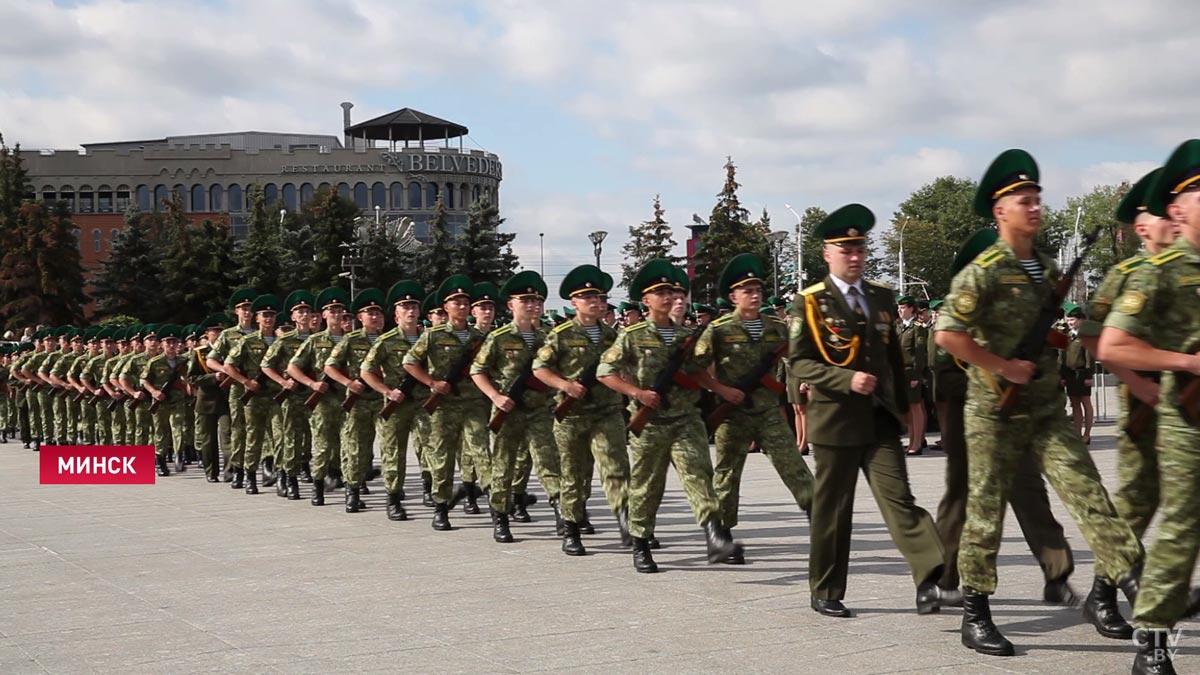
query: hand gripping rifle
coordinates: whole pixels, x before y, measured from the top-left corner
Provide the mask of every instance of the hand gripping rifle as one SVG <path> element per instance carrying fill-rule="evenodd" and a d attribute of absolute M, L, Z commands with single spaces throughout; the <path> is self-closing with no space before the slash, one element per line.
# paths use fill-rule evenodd
<path fill-rule="evenodd" d="M 536 379 L 532 373 L 532 358 L 522 371 L 507 388 L 503 395 L 513 400 L 517 406 L 521 406 L 521 399 L 526 391 L 530 389 L 537 391 L 545 391 L 546 387 L 541 381 Z M 498 408 L 489 422 L 488 429 L 497 434 L 502 427 L 509 413 Z"/>
<path fill-rule="evenodd" d="M 169 394 L 168 390 L 176 383 L 179 373 L 179 365 L 172 369 L 160 390 L 164 395 L 164 400 Z M 151 414 L 156 414 L 163 401 L 158 399 L 153 399 L 147 410 Z"/>
<path fill-rule="evenodd" d="M 598 359 L 584 370 L 577 382 L 583 386 L 587 391 L 584 398 L 590 398 L 592 390 L 598 382 L 597 371 L 599 364 L 599 357 Z M 554 410 L 555 419 L 559 421 L 566 417 L 579 399 L 564 394 L 563 398 L 556 406 Z"/>
<path fill-rule="evenodd" d="M 468 368 L 482 345 L 482 340 L 476 339 L 475 344 L 465 349 L 456 361 L 452 364 L 444 381 L 450 385 L 457 393 L 457 385 L 467 373 Z M 444 396 L 434 391 L 423 405 L 424 410 L 432 414 L 441 404 Z"/>
<path fill-rule="evenodd" d="M 403 395 L 404 399 L 400 401 L 387 400 L 378 415 L 382 419 L 387 420 L 402 403 L 410 398 L 413 390 L 418 382 L 416 378 L 411 375 L 406 375 L 399 384 L 397 388 Z"/>
<path fill-rule="evenodd" d="M 328 392 L 313 391 L 305 400 L 304 405 L 309 411 L 314 411 L 320 401 Z M 317 383 L 326 383 L 332 381 L 326 373 L 322 372 L 319 378 L 315 379 Z"/>
<path fill-rule="evenodd" d="M 676 383 L 687 388 L 695 388 L 695 383 L 680 372 L 684 362 L 693 354 L 696 343 L 708 324 L 699 330 L 687 336 L 671 356 L 663 370 L 658 373 L 650 390 L 659 395 L 660 407 L 670 408 L 669 392 Z M 639 436 L 645 426 L 658 409 L 641 406 L 633 415 L 629 423 L 628 428 L 635 436 Z"/>
<path fill-rule="evenodd" d="M 751 397 L 754 391 L 764 386 L 779 394 L 787 390 L 772 375 L 776 368 L 780 358 L 787 352 L 789 342 L 785 340 L 772 351 L 766 355 L 754 369 L 733 385 L 735 389 L 742 391 L 745 397 L 742 403 L 747 406 L 751 406 Z M 728 401 L 724 401 L 711 412 L 706 421 L 708 430 L 712 432 L 732 414 L 737 405 Z"/>
<path fill-rule="evenodd" d="M 1065 336 L 1053 329 L 1060 309 L 1089 250 L 1098 238 L 1103 226 L 1101 225 L 1092 230 L 1084 238 L 1080 252 L 1056 284 L 1040 308 L 1035 322 L 1019 343 L 1011 358 L 1036 363 L 1044 352 L 1047 345 L 1065 349 Z M 1003 419 L 1007 419 L 1017 405 L 1022 386 L 1010 382 L 1003 390 L 1000 399 L 993 410 Z M 1035 373 L 1035 377 L 1039 377 L 1041 373 Z"/>

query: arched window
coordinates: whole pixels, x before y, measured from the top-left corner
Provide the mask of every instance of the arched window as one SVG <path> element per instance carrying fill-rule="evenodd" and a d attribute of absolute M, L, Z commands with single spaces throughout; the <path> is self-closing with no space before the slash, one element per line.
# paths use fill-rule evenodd
<path fill-rule="evenodd" d="M 122 213 L 127 210 L 130 204 L 131 194 L 129 186 L 125 185 L 118 185 L 116 192 L 115 211 Z"/>
<path fill-rule="evenodd" d="M 404 188 L 402 184 L 394 181 L 390 186 L 390 202 L 392 210 L 399 210 L 404 208 Z"/>
<path fill-rule="evenodd" d="M 135 191 L 136 197 L 136 201 L 138 209 L 143 212 L 149 212 L 151 209 L 151 195 L 149 187 L 145 185 L 138 185 Z"/>
<path fill-rule="evenodd" d="M 296 185 L 289 183 L 283 185 L 282 193 L 283 197 L 283 207 L 291 212 L 296 212 L 298 205 L 297 190 Z"/>
<path fill-rule="evenodd" d="M 443 198 L 446 208 L 451 209 L 455 209 L 455 186 L 451 183 L 446 183 L 444 189 Z"/>
<path fill-rule="evenodd" d="M 67 185 L 59 187 L 58 198 L 59 201 L 65 203 L 66 207 L 74 213 L 76 207 L 74 199 L 75 199 L 75 191 L 73 186 Z"/>
<path fill-rule="evenodd" d="M 79 188 L 78 203 L 77 209 L 79 213 L 93 213 L 95 207 L 94 200 L 95 194 L 91 186 L 85 185 Z"/>
<path fill-rule="evenodd" d="M 368 195 L 368 189 L 366 184 L 362 182 L 357 182 L 354 187 L 353 198 L 356 205 L 359 209 L 365 209 L 369 208 Z"/>
<path fill-rule="evenodd" d="M 224 188 L 219 184 L 212 184 L 209 189 L 209 210 L 216 212 L 222 211 L 225 205 L 224 194 Z"/>
<path fill-rule="evenodd" d="M 416 182 L 411 182 L 408 187 L 408 201 L 407 208 L 413 210 L 422 208 L 422 192 L 420 184 Z"/>
<path fill-rule="evenodd" d="M 332 188 L 331 184 L 327 182 L 323 182 L 318 185 L 316 192 L 318 192 L 331 190 Z"/>
<path fill-rule="evenodd" d="M 47 186 L 42 187 L 41 194 L 41 199 L 49 205 L 51 205 L 58 200 L 57 192 L 53 186 Z"/>
<path fill-rule="evenodd" d="M 167 186 L 163 185 L 156 185 L 154 192 L 154 198 L 152 206 L 152 211 L 158 212 L 162 207 L 164 201 L 167 200 L 169 193 Z"/>
<path fill-rule="evenodd" d="M 425 189 L 425 204 L 427 208 L 435 208 L 438 198 L 438 185 L 435 183 L 427 183 Z"/>
<path fill-rule="evenodd" d="M 102 213 L 111 213 L 113 210 L 113 199 L 114 195 L 111 187 L 107 185 L 101 185 L 96 192 L 96 211 Z"/>
<path fill-rule="evenodd" d="M 472 188 L 472 204 L 480 202 L 481 195 L 480 186 L 475 184 Z"/>
<path fill-rule="evenodd" d="M 314 199 L 314 189 L 312 183 L 303 183 L 300 187 L 300 203 L 302 206 L 310 202 Z"/>
<path fill-rule="evenodd" d="M 172 199 L 178 200 L 182 207 L 186 208 L 188 206 L 190 191 L 187 187 L 181 184 L 177 184 L 172 189 Z"/>
<path fill-rule="evenodd" d="M 244 212 L 243 190 L 241 186 L 237 184 L 228 185 L 228 192 L 229 208 L 230 212 Z"/>
<path fill-rule="evenodd" d="M 273 183 L 268 183 L 263 186 L 263 196 L 264 204 L 270 207 L 278 200 L 279 194 L 278 186 Z"/>
<path fill-rule="evenodd" d="M 380 182 L 375 182 L 371 188 L 371 195 L 372 207 L 378 207 L 383 210 L 388 210 L 387 195 L 387 190 L 384 184 Z"/>
<path fill-rule="evenodd" d="M 102 244 L 102 234 L 100 229 L 93 229 L 91 233 L 93 242 L 93 251 L 97 253 L 101 252 Z"/>
<path fill-rule="evenodd" d="M 190 200 L 188 210 L 194 212 L 201 212 L 206 210 L 205 201 L 205 197 L 206 191 L 203 185 L 195 184 L 190 188 Z"/>
<path fill-rule="evenodd" d="M 346 200 L 350 200 L 352 198 L 351 193 L 351 189 L 348 183 L 342 182 L 338 184 L 337 190 L 339 197 Z"/>

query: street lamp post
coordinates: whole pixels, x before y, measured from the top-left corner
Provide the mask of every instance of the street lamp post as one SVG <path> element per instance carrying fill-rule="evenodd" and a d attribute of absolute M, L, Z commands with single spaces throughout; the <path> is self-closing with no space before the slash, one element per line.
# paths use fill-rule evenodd
<path fill-rule="evenodd" d="M 540 265 L 540 269 L 539 273 L 544 279 L 544 233 L 539 233 L 539 245 Z"/>
<path fill-rule="evenodd" d="M 787 233 L 783 231 L 779 231 L 769 234 L 769 240 L 771 246 L 773 262 L 774 296 L 778 298 L 779 292 L 779 252 L 785 239 L 787 238 Z"/>
<path fill-rule="evenodd" d="M 904 252 L 904 248 L 903 231 L 909 221 L 907 217 L 902 223 L 898 231 L 899 246 L 898 247 L 898 262 L 899 284 L 899 294 L 904 296 L 905 290 L 905 275 Z"/>
<path fill-rule="evenodd" d="M 804 272 L 802 264 L 803 260 L 802 256 L 803 244 L 803 234 L 801 228 L 802 220 L 799 214 L 794 210 L 790 204 L 785 204 L 785 208 L 791 212 L 796 219 L 796 225 L 795 230 L 797 246 L 796 265 L 796 289 L 797 295 L 804 286 Z"/>
<path fill-rule="evenodd" d="M 607 235 L 607 231 L 595 231 L 589 234 L 589 239 L 593 245 L 596 262 L 596 267 L 600 268 L 600 263 L 602 248 L 602 243 Z"/>

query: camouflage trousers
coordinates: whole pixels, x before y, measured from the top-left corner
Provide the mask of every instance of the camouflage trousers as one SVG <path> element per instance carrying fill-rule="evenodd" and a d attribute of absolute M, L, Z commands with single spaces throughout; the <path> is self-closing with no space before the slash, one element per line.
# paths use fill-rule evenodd
<path fill-rule="evenodd" d="M 188 413 L 186 401 L 181 399 L 163 401 L 156 412 L 152 414 L 154 433 L 154 444 L 157 456 L 169 458 L 182 451 Z M 146 402 L 139 406 L 139 410 L 144 406 L 148 411 L 150 403 Z"/>
<path fill-rule="evenodd" d="M 237 382 L 229 384 L 228 395 L 230 422 L 230 443 L 226 463 L 231 467 L 243 466 L 245 462 L 245 455 L 247 444 L 247 432 L 246 405 L 240 401 L 245 389 Z"/>
<path fill-rule="evenodd" d="M 308 411 L 302 398 L 293 394 L 287 397 L 280 406 L 281 432 L 278 446 L 280 453 L 276 458 L 275 469 L 284 471 L 290 476 L 298 473 L 301 465 L 305 460 L 310 437 L 309 430 Z"/>
<path fill-rule="evenodd" d="M 1113 502 L 1118 512 L 1131 527 L 1139 540 L 1143 537 L 1158 507 L 1160 497 L 1158 456 L 1155 446 L 1157 431 L 1157 421 L 1151 425 L 1136 443 L 1123 432 L 1129 416 L 1129 396 L 1127 387 L 1121 384 L 1117 442 L 1118 456 L 1118 487 L 1113 495 Z"/>
<path fill-rule="evenodd" d="M 973 410 L 969 402 L 966 412 L 966 429 L 969 483 L 966 520 L 961 538 L 958 564 L 962 585 L 989 595 L 996 590 L 996 559 L 1001 541 L 1003 521 L 1018 465 L 1032 462 L 1045 474 L 1093 550 L 1096 560 L 1096 574 L 1113 582 L 1132 569 L 1142 556 L 1141 545 L 1128 524 L 1119 516 L 1104 487 L 1087 448 L 1067 420 L 1061 398 L 1040 408 L 1047 413 L 1039 415 L 1016 415 L 1007 421 L 996 420 L 991 411 Z"/>
<path fill-rule="evenodd" d="M 117 403 L 109 412 L 111 435 L 113 445 L 127 445 L 131 444 L 128 436 L 127 425 L 127 411 L 126 406 L 122 403 Z M 109 399 L 103 399 L 100 404 L 107 410 L 109 405 L 112 401 Z"/>
<path fill-rule="evenodd" d="M 79 434 L 81 442 L 85 444 L 94 445 L 98 443 L 98 430 L 97 423 L 98 419 L 97 410 L 98 406 L 92 405 L 85 400 L 79 404 L 80 408 Z M 90 397 L 90 393 L 86 396 Z"/>
<path fill-rule="evenodd" d="M 341 429 L 340 441 L 341 449 L 341 468 L 344 480 L 349 485 L 355 485 L 365 480 L 367 472 L 372 465 L 374 444 L 377 432 L 377 423 L 384 422 L 377 416 L 383 402 L 376 400 L 367 400 L 361 399 L 346 413 L 345 422 Z"/>
<path fill-rule="evenodd" d="M 432 491 L 435 502 L 441 504 L 447 503 L 452 497 L 455 460 L 459 453 L 469 454 L 469 450 L 464 450 L 463 446 L 466 442 L 470 417 L 478 406 L 478 401 L 444 401 L 430 416 L 430 433 L 429 444 L 425 449 L 426 462 L 432 478 Z M 487 434 L 485 421 L 482 427 Z"/>
<path fill-rule="evenodd" d="M 219 471 L 220 455 L 221 449 L 228 453 L 228 446 L 218 441 L 227 439 L 229 432 L 229 416 L 223 412 L 211 413 L 193 412 L 193 422 L 196 446 L 200 455 L 201 464 L 206 473 Z"/>
<path fill-rule="evenodd" d="M 95 430 L 95 442 L 99 445 L 115 445 L 113 417 L 113 412 L 109 411 L 107 405 L 109 401 L 105 398 L 101 398 L 95 405 L 91 406 L 94 418 Z"/>
<path fill-rule="evenodd" d="M 697 412 L 663 420 L 653 418 L 638 436 L 633 437 L 630 445 L 631 457 L 631 476 L 629 488 L 629 531 L 634 537 L 647 538 L 653 537 L 657 513 L 664 495 L 668 466 L 674 466 L 698 524 L 702 524 L 719 515 L 719 503 L 713 484 L 713 470 L 707 444 L 707 433 L 697 408 Z"/>
<path fill-rule="evenodd" d="M 527 492 L 529 480 L 532 472 L 536 471 L 538 478 L 550 501 L 556 502 L 560 501 L 561 483 L 561 458 L 553 432 L 553 416 L 550 408 L 544 408 L 537 414 L 532 415 L 531 436 L 529 443 L 519 445 L 517 449 L 514 474 L 511 492 L 515 495 L 523 495 Z M 590 496 L 590 485 L 587 495 Z"/>
<path fill-rule="evenodd" d="M 1172 403 L 1174 396 L 1169 394 L 1172 373 L 1165 373 L 1163 380 L 1162 396 L 1156 410 L 1158 414 L 1158 439 L 1156 444 L 1161 496 L 1158 509 L 1161 513 L 1160 524 L 1155 539 L 1148 552 L 1134 611 L 1134 621 L 1139 628 L 1158 629 L 1173 627 L 1183 616 L 1189 601 L 1189 590 L 1200 546 L 1200 446 L 1200 431 L 1183 420 Z"/>
<path fill-rule="evenodd" d="M 757 414 L 735 413 L 717 429 L 715 434 L 716 462 L 714 474 L 714 487 L 720 501 L 722 524 L 729 529 L 737 525 L 740 494 L 740 483 L 750 444 L 756 441 L 790 492 L 801 510 L 807 512 L 811 510 L 813 494 L 813 476 L 796 446 L 796 440 L 779 410 L 773 409 Z"/>
<path fill-rule="evenodd" d="M 53 404 L 53 399 L 48 391 L 37 392 L 38 407 L 40 422 L 39 434 L 42 441 L 47 443 L 55 438 L 55 422 Z"/>
<path fill-rule="evenodd" d="M 965 520 L 968 490 L 968 463 L 964 424 L 965 398 L 951 397 L 937 403 L 938 419 L 942 435 L 942 446 L 946 455 L 945 478 L 945 492 L 937 508 L 936 523 L 945 553 L 945 563 L 939 583 L 942 588 L 953 589 L 959 587 L 958 559 L 961 536 Z M 1060 524 L 1052 513 L 1045 484 L 1039 469 L 1031 461 L 1017 464 L 1011 488 L 1010 503 L 1029 548 L 1038 561 L 1047 582 L 1067 578 L 1073 571 L 1073 555 Z"/>
<path fill-rule="evenodd" d="M 462 438 L 457 454 L 461 477 L 464 482 L 477 482 L 482 487 L 489 487 L 491 478 L 490 473 L 491 452 L 488 426 L 491 408 L 488 400 L 470 399 L 459 404 L 463 413 L 459 421 L 463 425 Z"/>
<path fill-rule="evenodd" d="M 630 461 L 626 446 L 626 432 L 623 419 L 618 408 L 609 412 L 568 416 L 553 424 L 554 439 L 558 448 L 561 466 L 560 507 L 563 519 L 577 523 L 583 521 L 595 465 L 599 467 L 600 478 L 611 510 L 615 513 L 627 507 L 629 499 Z"/>
<path fill-rule="evenodd" d="M 152 416 L 148 411 L 149 401 L 142 401 L 132 410 L 127 409 L 127 420 L 132 420 L 131 430 L 132 434 L 130 441 L 131 445 L 153 445 L 153 425 Z"/>
<path fill-rule="evenodd" d="M 195 421 L 193 412 L 195 407 L 195 398 L 190 396 L 185 399 L 184 404 L 186 413 L 184 419 L 185 419 L 184 434 L 184 446 L 188 448 L 195 448 Z"/>
<path fill-rule="evenodd" d="M 341 459 L 341 446 L 340 433 L 346 418 L 346 414 L 334 396 L 326 394 L 320 401 L 309 417 L 310 432 L 312 448 L 312 462 L 311 471 L 315 480 L 323 480 L 329 473 L 330 467 L 340 467 Z"/>
<path fill-rule="evenodd" d="M 26 392 L 26 399 L 28 410 L 31 438 L 38 440 L 44 439 L 41 412 L 41 402 L 39 394 L 31 390 Z"/>
<path fill-rule="evenodd" d="M 423 409 L 423 400 L 415 401 L 416 409 L 414 414 L 413 441 L 414 453 L 417 457 L 418 463 L 422 472 L 429 472 L 425 455 L 425 449 L 428 445 L 430 434 L 430 414 Z"/>
<path fill-rule="evenodd" d="M 413 400 L 407 400 L 396 408 L 386 420 L 379 419 L 376 425 L 381 453 L 381 466 L 386 490 L 390 494 L 397 494 L 403 489 L 407 466 L 407 451 L 410 437 L 413 437 L 419 410 L 422 413 L 419 403 Z"/>
<path fill-rule="evenodd" d="M 553 438 L 550 412 L 544 407 L 530 409 L 518 405 L 508 416 L 493 440 L 490 467 L 490 504 L 498 513 L 507 513 L 512 503 L 512 494 L 524 494 L 524 489 L 517 491 L 515 484 L 520 471 L 529 469 L 521 466 L 521 452 L 528 453 L 531 446 L 537 458 L 536 464 L 539 472 L 539 478 L 551 501 L 557 501 L 559 497 L 559 463 L 558 450 Z"/>
<path fill-rule="evenodd" d="M 68 411 L 68 398 L 70 394 L 61 390 L 55 390 L 59 393 L 52 398 L 54 425 L 56 436 L 56 440 L 61 444 L 69 443 L 73 442 L 75 431 L 70 422 Z"/>
<path fill-rule="evenodd" d="M 259 463 L 265 456 L 275 456 L 278 442 L 282 436 L 282 414 L 279 405 L 274 403 L 269 396 L 259 395 L 251 398 L 243 407 L 245 422 L 244 436 L 245 442 L 242 465 L 246 472 L 256 471 Z"/>

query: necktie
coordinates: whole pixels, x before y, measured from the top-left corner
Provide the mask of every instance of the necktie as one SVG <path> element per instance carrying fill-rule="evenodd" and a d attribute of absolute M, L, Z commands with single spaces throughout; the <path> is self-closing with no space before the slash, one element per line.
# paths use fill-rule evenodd
<path fill-rule="evenodd" d="M 852 309 L 861 317 L 865 317 L 866 313 L 863 304 L 863 298 L 857 287 L 851 286 L 848 292 Z"/>

